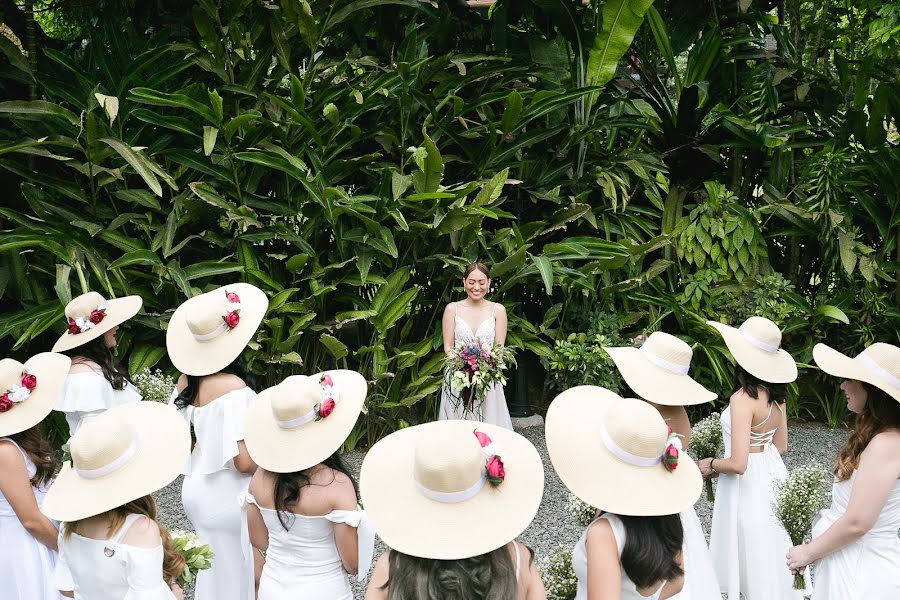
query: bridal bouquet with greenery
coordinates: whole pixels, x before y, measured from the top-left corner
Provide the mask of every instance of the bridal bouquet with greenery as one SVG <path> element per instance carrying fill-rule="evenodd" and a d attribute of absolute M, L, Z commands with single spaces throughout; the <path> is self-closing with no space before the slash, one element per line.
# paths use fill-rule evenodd
<path fill-rule="evenodd" d="M 698 422 L 692 427 L 689 448 L 697 460 L 717 457 L 723 442 L 720 416 L 719 412 L 715 412 Z M 707 501 L 714 502 L 714 493 L 711 479 L 705 479 L 705 486 Z"/>
<path fill-rule="evenodd" d="M 214 554 L 207 544 L 203 544 L 197 535 L 193 532 L 188 532 L 181 530 L 174 530 L 169 533 L 170 540 L 175 550 L 181 554 L 185 561 L 185 568 L 178 580 L 179 586 L 192 585 L 197 573 L 202 570 L 209 569 L 212 565 Z"/>
<path fill-rule="evenodd" d="M 773 504 L 774 514 L 788 534 L 793 545 L 802 545 L 811 530 L 813 519 L 819 511 L 827 506 L 828 498 L 822 487 L 830 478 L 828 472 L 816 465 L 805 465 L 792 470 L 786 480 L 776 483 L 776 495 Z M 805 588 L 803 572 L 797 572 L 794 578 L 794 590 L 801 590 Z"/>
<path fill-rule="evenodd" d="M 161 370 L 157 369 L 153 372 L 149 368 L 145 368 L 133 376 L 132 382 L 139 392 L 144 400 L 148 400 L 158 402 L 169 402 L 172 392 L 176 386 L 175 380 L 170 376 L 163 374 Z"/>
<path fill-rule="evenodd" d="M 572 553 L 571 548 L 561 545 L 554 548 L 548 556 L 541 557 L 538 561 L 538 569 L 545 587 L 547 600 L 574 600 L 577 592 L 577 578 L 572 567 Z"/>
<path fill-rule="evenodd" d="M 454 400 L 454 408 L 462 406 L 464 412 L 477 412 L 490 388 L 496 384 L 504 386 L 507 382 L 505 371 L 510 364 L 516 364 L 512 350 L 498 344 L 483 344 L 481 340 L 451 349 L 445 360 L 445 382 L 449 388 Z"/>

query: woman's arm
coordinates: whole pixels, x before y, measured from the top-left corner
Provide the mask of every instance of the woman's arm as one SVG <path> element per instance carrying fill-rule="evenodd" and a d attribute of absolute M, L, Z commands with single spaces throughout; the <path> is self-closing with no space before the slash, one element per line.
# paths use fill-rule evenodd
<path fill-rule="evenodd" d="M 238 449 L 238 455 L 233 458 L 233 462 L 237 470 L 242 473 L 251 475 L 255 473 L 258 467 L 252 459 L 247 451 L 246 446 L 243 440 L 237 441 Z"/>
<path fill-rule="evenodd" d="M 247 513 L 247 519 L 250 541 L 252 546 L 260 551 L 267 550 L 269 541 L 268 536 L 268 530 L 261 513 L 257 505 L 252 503 L 247 503 L 246 507 Z M 263 492 L 261 488 L 268 483 L 263 475 L 263 470 L 259 469 L 252 477 L 249 487 L 249 491 L 255 497 L 261 497 Z"/>
<path fill-rule="evenodd" d="M 495 332 L 495 343 L 501 345 L 505 345 L 507 334 L 507 330 L 508 322 L 506 310 L 503 304 L 496 303 L 493 309 L 496 321 Z"/>
<path fill-rule="evenodd" d="M 798 570 L 856 541 L 868 532 L 877 520 L 893 487 L 900 478 L 900 431 L 881 432 L 874 436 L 860 456 L 860 462 L 846 511 L 822 534 L 807 544 L 796 546 L 788 552 L 788 565 L 791 570 Z"/>
<path fill-rule="evenodd" d="M 787 419 L 784 404 L 777 404 L 776 409 L 778 412 L 778 426 L 773 438 L 773 444 L 782 456 L 787 453 L 788 447 L 788 434 Z"/>
<path fill-rule="evenodd" d="M 442 329 L 443 347 L 445 354 L 449 352 L 454 348 L 455 342 L 455 308 L 452 304 L 448 304 L 445 308 L 442 319 Z"/>
<path fill-rule="evenodd" d="M 523 561 L 520 567 L 523 574 L 526 595 L 525 596 L 526 600 L 547 600 L 547 595 L 536 562 L 532 553 L 524 544 L 518 543 L 519 548 L 522 552 L 521 561 Z"/>
<path fill-rule="evenodd" d="M 357 574 L 359 567 L 359 551 L 358 532 L 356 528 L 346 524 L 334 523 L 334 530 L 335 542 L 344 570 L 349 574 Z M 335 472 L 334 488 L 335 500 L 332 506 L 332 510 L 340 510 L 353 511 L 357 509 L 357 498 L 352 482 L 348 476 L 342 473 Z"/>
<path fill-rule="evenodd" d="M 607 520 L 601 519 L 589 526 L 586 542 L 587 564 L 587 583 L 589 600 L 620 600 L 621 594 L 621 575 L 617 543 L 611 526 Z"/>
<path fill-rule="evenodd" d="M 51 521 L 41 512 L 34 495 L 31 483 L 22 454 L 13 443 L 5 442 L 0 442 L 0 471 L 3 475 L 0 479 L 0 491 L 8 501 L 22 525 L 33 537 L 48 548 L 54 551 L 58 551 L 58 531 Z"/>
<path fill-rule="evenodd" d="M 365 594 L 365 600 L 387 600 L 387 590 L 386 586 L 389 578 L 389 549 L 379 556 L 377 560 Z"/>
<path fill-rule="evenodd" d="M 721 473 L 743 475 L 747 466 L 750 447 L 750 436 L 753 414 L 752 410 L 753 400 L 745 395 L 744 391 L 739 391 L 732 395 L 730 402 L 731 416 L 731 454 L 724 458 L 707 458 L 697 462 L 702 474 L 706 477 L 714 475 L 709 466 L 712 462 L 716 472 Z"/>

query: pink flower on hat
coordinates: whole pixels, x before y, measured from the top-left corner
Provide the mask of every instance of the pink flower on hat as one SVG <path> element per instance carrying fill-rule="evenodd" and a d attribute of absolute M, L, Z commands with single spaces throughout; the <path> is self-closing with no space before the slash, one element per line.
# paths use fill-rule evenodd
<path fill-rule="evenodd" d="M 481 447 L 483 453 L 486 459 L 485 466 L 485 475 L 489 483 L 495 487 L 500 485 L 505 480 L 505 470 L 502 457 L 489 436 L 482 432 L 476 430 L 474 433 Z"/>
<path fill-rule="evenodd" d="M 239 297 L 236 293 L 232 292 L 226 292 L 226 298 L 229 303 L 237 303 L 241 302 Z"/>
<path fill-rule="evenodd" d="M 228 327 L 232 329 L 238 325 L 240 321 L 240 315 L 236 312 L 229 312 L 224 316 L 224 320 Z"/>
<path fill-rule="evenodd" d="M 29 390 L 34 390 L 36 386 L 37 380 L 35 375 L 24 372 L 21 379 L 21 386 Z"/>
<path fill-rule="evenodd" d="M 319 405 L 318 414 L 319 418 L 325 418 L 329 416 L 333 411 L 335 407 L 335 402 L 333 398 L 327 398 Z"/>

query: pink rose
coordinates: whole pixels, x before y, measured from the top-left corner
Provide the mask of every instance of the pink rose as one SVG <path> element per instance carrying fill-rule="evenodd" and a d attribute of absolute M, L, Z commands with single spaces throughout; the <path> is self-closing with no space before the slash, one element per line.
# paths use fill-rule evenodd
<path fill-rule="evenodd" d="M 495 486 L 503 482 L 505 476 L 505 472 L 502 460 L 497 456 L 492 456 L 487 460 L 486 467 L 487 477 L 490 483 Z"/>
<path fill-rule="evenodd" d="M 328 417 L 333 411 L 335 407 L 335 401 L 331 398 L 326 398 L 321 404 L 319 408 L 319 417 L 324 418 Z"/>
<path fill-rule="evenodd" d="M 239 303 L 240 301 L 239 297 L 236 293 L 230 292 L 226 292 L 226 298 L 228 302 L 233 303 Z"/>
<path fill-rule="evenodd" d="M 99 310 L 93 310 L 89 316 L 89 321 L 95 325 L 100 323 L 104 319 L 105 315 L 103 311 Z"/>
<path fill-rule="evenodd" d="M 333 381 L 330 375 L 326 374 L 324 374 L 321 379 L 321 385 L 326 386 L 333 386 Z"/>
<path fill-rule="evenodd" d="M 4 413 L 8 411 L 12 407 L 13 403 L 9 398 L 7 394 L 2 394 L 0 397 L 0 413 Z"/>
<path fill-rule="evenodd" d="M 36 386 L 36 376 L 32 374 L 24 373 L 21 380 L 21 385 L 29 390 L 34 390 Z"/>
<path fill-rule="evenodd" d="M 679 462 L 679 451 L 674 445 L 670 444 L 665 449 L 663 457 L 663 464 L 668 471 L 672 472 L 676 470 Z"/>
<path fill-rule="evenodd" d="M 673 430 L 671 426 L 669 425 L 667 425 L 667 435 L 671 436 L 673 432 Z"/>
<path fill-rule="evenodd" d="M 481 447 L 485 447 L 493 442 L 488 435 L 478 431 L 475 431 L 474 434 L 478 440 Z"/>
<path fill-rule="evenodd" d="M 236 312 L 230 312 L 225 315 L 224 320 L 228 327 L 233 329 L 235 327 L 239 324 L 240 318 L 239 314 Z"/>
<path fill-rule="evenodd" d="M 76 323 L 75 320 L 70 318 L 68 321 L 67 327 L 68 333 L 72 334 L 76 334 L 80 333 L 80 329 Z"/>

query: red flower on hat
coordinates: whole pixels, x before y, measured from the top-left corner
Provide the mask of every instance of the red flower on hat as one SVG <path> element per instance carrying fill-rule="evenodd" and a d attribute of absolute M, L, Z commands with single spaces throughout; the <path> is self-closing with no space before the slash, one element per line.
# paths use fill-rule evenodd
<path fill-rule="evenodd" d="M 81 332 L 81 330 L 73 318 L 69 318 L 67 323 L 67 327 L 68 333 L 73 334 L 77 334 Z"/>
<path fill-rule="evenodd" d="M 485 447 L 491 444 L 492 442 L 491 438 L 488 435 L 478 431 L 475 431 L 474 434 L 480 443 L 481 447 Z"/>
<path fill-rule="evenodd" d="M 13 406 L 13 402 L 9 399 L 7 394 L 3 393 L 5 394 L 0 395 L 0 413 L 5 413 Z"/>
<path fill-rule="evenodd" d="M 239 303 L 240 301 L 239 297 L 236 293 L 232 292 L 226 292 L 226 298 L 228 302 L 233 303 Z"/>
<path fill-rule="evenodd" d="M 665 468 L 670 472 L 674 472 L 677 468 L 679 460 L 679 451 L 675 446 L 670 444 L 666 448 L 664 452 L 662 461 Z"/>
<path fill-rule="evenodd" d="M 320 384 L 323 386 L 333 386 L 333 381 L 330 375 L 328 374 L 323 374 L 320 380 Z"/>
<path fill-rule="evenodd" d="M 37 381 L 35 375 L 24 372 L 21 379 L 21 385 L 29 390 L 34 390 L 36 386 Z"/>
<path fill-rule="evenodd" d="M 319 418 L 325 418 L 329 416 L 333 411 L 335 407 L 335 403 L 334 399 L 329 397 L 322 402 L 319 406 L 318 413 Z"/>
<path fill-rule="evenodd" d="M 500 485 L 505 480 L 505 470 L 503 460 L 499 452 L 488 435 L 476 430 L 474 433 L 482 449 L 482 452 L 486 458 L 485 467 L 485 476 L 490 484 L 495 487 Z"/>
<path fill-rule="evenodd" d="M 105 310 L 92 310 L 89 316 L 89 321 L 95 325 L 100 323 L 105 317 Z"/>
<path fill-rule="evenodd" d="M 224 320 L 227 326 L 232 329 L 238 325 L 240 320 L 240 315 L 236 312 L 232 311 L 227 313 L 224 317 Z"/>

